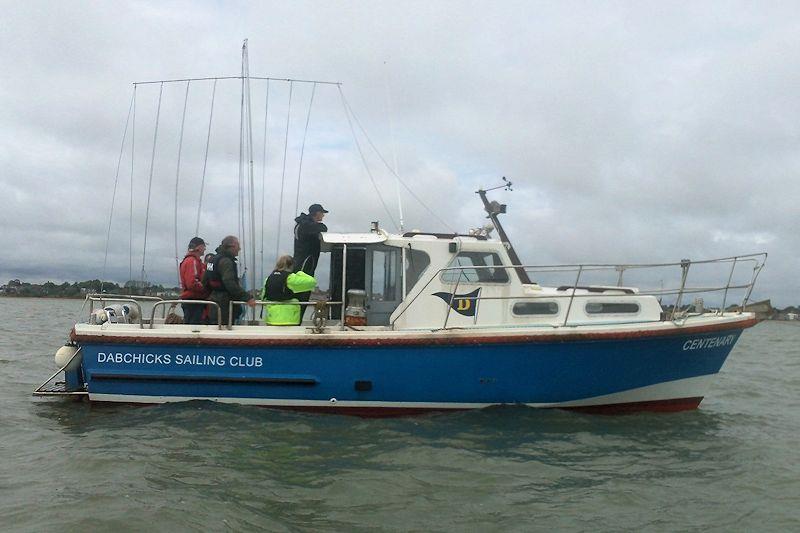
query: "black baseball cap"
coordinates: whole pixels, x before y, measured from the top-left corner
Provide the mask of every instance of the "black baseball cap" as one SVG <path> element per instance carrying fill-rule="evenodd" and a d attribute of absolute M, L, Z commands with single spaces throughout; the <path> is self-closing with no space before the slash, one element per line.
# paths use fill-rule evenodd
<path fill-rule="evenodd" d="M 312 214 L 316 212 L 328 213 L 329 211 L 325 210 L 322 205 L 318 204 L 313 204 L 309 206 L 308 210 L 309 214 Z"/>
<path fill-rule="evenodd" d="M 206 245 L 205 241 L 201 238 L 199 237 L 193 237 L 189 242 L 188 249 L 191 250 L 197 248 L 197 247 L 202 245 Z"/>

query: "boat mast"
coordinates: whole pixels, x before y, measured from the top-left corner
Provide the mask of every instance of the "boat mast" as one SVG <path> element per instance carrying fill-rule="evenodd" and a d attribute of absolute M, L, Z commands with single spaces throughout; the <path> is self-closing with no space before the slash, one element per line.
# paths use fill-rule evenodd
<path fill-rule="evenodd" d="M 518 276 L 522 284 L 530 284 L 532 283 L 515 250 L 501 224 L 497 215 L 506 213 L 506 205 L 494 201 L 490 202 L 485 194 L 489 191 L 499 189 L 503 189 L 511 191 L 512 182 L 503 177 L 504 184 L 484 190 L 480 189 L 476 192 L 480 197 L 483 203 L 489 218 L 497 230 L 501 240 L 506 248 L 513 265 Z"/>
<path fill-rule="evenodd" d="M 249 229 L 251 249 L 250 260 L 250 271 L 251 291 L 254 299 L 257 293 L 255 261 L 256 255 L 255 220 L 255 200 L 254 179 L 252 120 L 249 65 L 248 40 L 245 39 L 242 47 L 244 71 L 243 76 L 245 91 L 246 116 L 247 166 L 248 203 L 249 221 L 250 227 Z M 253 319 L 255 319 L 255 311 L 253 308 Z"/>

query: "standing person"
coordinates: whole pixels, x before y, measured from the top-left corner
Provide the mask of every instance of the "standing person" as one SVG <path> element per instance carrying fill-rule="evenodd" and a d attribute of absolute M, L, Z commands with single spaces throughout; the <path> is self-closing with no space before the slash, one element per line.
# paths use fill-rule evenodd
<path fill-rule="evenodd" d="M 301 307 L 297 297 L 312 290 L 316 285 L 316 279 L 302 271 L 296 273 L 292 272 L 294 266 L 292 256 L 284 255 L 279 258 L 272 273 L 266 278 L 261 295 L 262 300 L 287 303 L 267 305 L 265 321 L 267 325 L 283 326 L 290 325 L 299 325 L 301 321 Z"/>
<path fill-rule="evenodd" d="M 329 231 L 327 227 L 322 221 L 327 211 L 319 204 L 312 204 L 308 210 L 308 214 L 302 213 L 295 219 L 296 225 L 294 229 L 294 259 L 295 271 L 301 271 L 313 276 L 319 260 L 321 233 Z"/>
<path fill-rule="evenodd" d="M 210 294 L 203 284 L 203 277 L 206 270 L 206 266 L 201 259 L 206 250 L 206 244 L 202 238 L 194 237 L 189 241 L 188 250 L 179 267 L 181 290 L 180 299 L 189 300 L 206 300 Z M 185 324 L 203 324 L 203 314 L 206 306 L 202 304 L 192 304 L 182 303 L 183 315 Z"/>
<path fill-rule="evenodd" d="M 219 305 L 222 325 L 227 325 L 229 320 L 229 302 L 234 301 L 246 301 L 249 307 L 255 307 L 255 301 L 248 292 L 243 289 L 239 282 L 237 257 L 241 248 L 239 240 L 236 236 L 225 236 L 220 245 L 216 250 L 216 256 L 209 262 L 204 279 L 204 283 L 211 291 L 209 299 Z M 210 321 L 213 325 L 217 320 L 217 310 L 215 306 L 211 306 L 210 313 Z M 234 309 L 233 319 L 237 319 L 240 312 L 238 304 Z"/>

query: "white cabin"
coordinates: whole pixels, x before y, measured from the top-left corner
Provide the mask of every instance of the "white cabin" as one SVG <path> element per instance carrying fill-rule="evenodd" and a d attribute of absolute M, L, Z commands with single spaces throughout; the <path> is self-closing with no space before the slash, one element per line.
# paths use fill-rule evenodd
<path fill-rule="evenodd" d="M 397 236 L 379 229 L 369 233 L 322 233 L 322 250 L 331 253 L 331 301 L 342 301 L 343 288 L 347 298 L 342 308 L 351 304 L 353 291 L 364 291 L 366 325 L 387 327 L 395 330 L 452 328 L 533 326 L 554 327 L 569 325 L 651 322 L 661 320 L 662 308 L 655 296 L 638 295 L 638 290 L 630 287 L 589 286 L 576 288 L 572 286 L 544 287 L 534 283 L 522 283 L 518 271 L 502 242 L 477 236 L 412 232 Z M 341 318 L 341 309 L 334 310 L 333 319 Z"/>

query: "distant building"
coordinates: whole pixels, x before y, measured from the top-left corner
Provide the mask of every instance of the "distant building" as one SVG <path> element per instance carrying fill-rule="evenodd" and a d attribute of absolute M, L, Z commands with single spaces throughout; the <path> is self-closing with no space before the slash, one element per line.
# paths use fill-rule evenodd
<path fill-rule="evenodd" d="M 124 288 L 131 289 L 144 290 L 150 287 L 151 283 L 141 280 L 129 280 L 124 284 Z"/>

